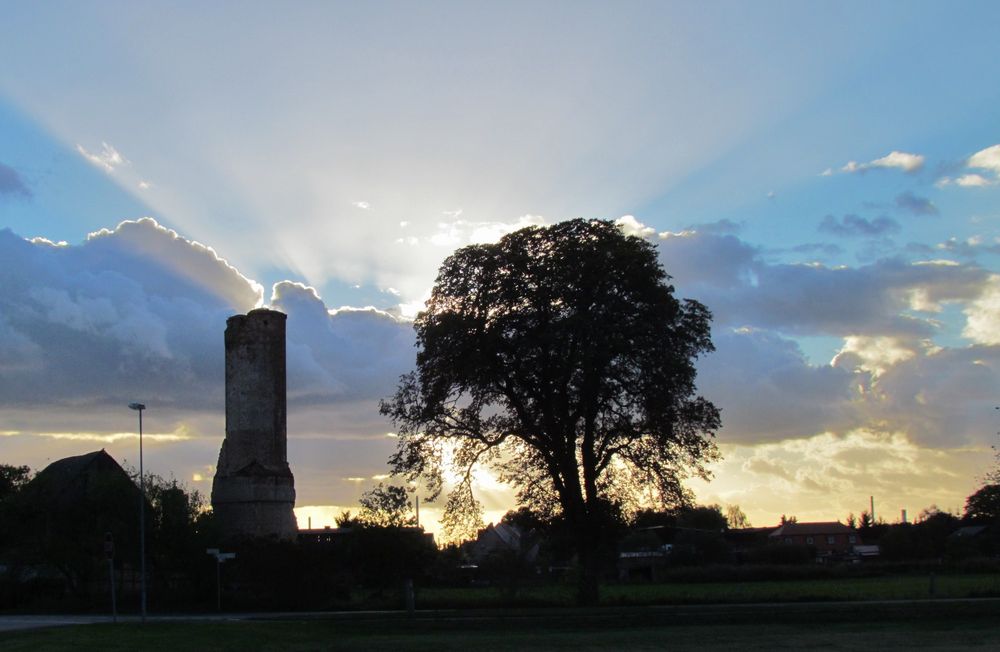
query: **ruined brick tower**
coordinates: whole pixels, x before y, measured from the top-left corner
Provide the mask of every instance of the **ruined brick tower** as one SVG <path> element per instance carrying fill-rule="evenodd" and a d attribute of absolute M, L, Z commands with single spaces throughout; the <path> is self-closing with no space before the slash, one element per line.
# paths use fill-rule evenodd
<path fill-rule="evenodd" d="M 228 318 L 225 334 L 225 372 L 226 434 L 220 452 L 210 500 L 224 538 L 254 537 L 293 539 L 298 531 L 293 511 L 295 497 L 294 480 L 287 461 L 286 412 L 285 314 L 267 309 L 255 309 L 244 315 L 236 315 Z"/>

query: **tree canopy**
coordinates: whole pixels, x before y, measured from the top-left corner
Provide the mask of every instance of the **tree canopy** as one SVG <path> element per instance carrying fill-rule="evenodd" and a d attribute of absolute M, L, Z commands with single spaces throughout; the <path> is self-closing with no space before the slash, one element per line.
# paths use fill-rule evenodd
<path fill-rule="evenodd" d="M 360 502 L 361 508 L 357 517 L 354 521 L 356 524 L 368 527 L 384 527 L 398 528 L 416 525 L 412 502 L 405 487 L 392 485 L 387 486 L 380 482 L 376 487 L 363 493 Z"/>
<path fill-rule="evenodd" d="M 596 559 L 601 529 L 609 514 L 646 505 L 669 508 L 690 498 L 681 481 L 692 474 L 707 477 L 705 464 L 718 456 L 712 437 L 720 424 L 717 407 L 695 393 L 695 359 L 712 349 L 709 311 L 697 301 L 676 299 L 652 243 L 623 233 L 613 222 L 577 219 L 547 227 L 530 227 L 509 234 L 496 243 L 463 247 L 444 261 L 424 311 L 415 320 L 418 351 L 415 371 L 402 377 L 396 395 L 382 402 L 381 411 L 392 418 L 398 429 L 398 448 L 391 460 L 394 471 L 411 479 L 424 478 L 433 496 L 440 494 L 446 465 L 457 476 L 445 507 L 447 514 L 469 513 L 478 507 L 471 490 L 476 466 L 489 466 L 517 490 L 518 501 L 542 514 L 560 514 L 574 530 L 584 577 L 580 599 L 596 600 Z"/>
<path fill-rule="evenodd" d="M 968 497 L 965 506 L 964 516 L 966 520 L 987 522 L 994 521 L 1000 521 L 1000 484 L 987 484 Z"/>

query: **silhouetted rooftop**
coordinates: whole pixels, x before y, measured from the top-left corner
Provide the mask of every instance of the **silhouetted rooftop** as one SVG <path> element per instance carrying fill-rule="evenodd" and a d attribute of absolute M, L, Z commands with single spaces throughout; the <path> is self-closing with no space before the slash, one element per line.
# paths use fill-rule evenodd
<path fill-rule="evenodd" d="M 769 536 L 773 537 L 786 536 L 811 536 L 841 534 L 856 534 L 854 529 L 837 521 L 833 522 L 814 522 L 800 523 L 792 522 L 786 523 L 772 532 Z"/>

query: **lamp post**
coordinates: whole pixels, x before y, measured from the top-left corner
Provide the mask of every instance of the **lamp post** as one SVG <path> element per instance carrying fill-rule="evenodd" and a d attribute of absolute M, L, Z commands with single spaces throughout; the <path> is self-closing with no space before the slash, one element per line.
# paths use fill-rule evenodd
<path fill-rule="evenodd" d="M 134 402 L 129 404 L 128 408 L 138 411 L 139 415 L 139 460 L 140 466 L 139 470 L 140 488 L 140 580 L 141 602 L 141 619 L 144 624 L 147 615 L 145 553 L 145 506 L 146 498 L 143 467 L 142 426 L 142 411 L 147 407 L 143 404 Z"/>

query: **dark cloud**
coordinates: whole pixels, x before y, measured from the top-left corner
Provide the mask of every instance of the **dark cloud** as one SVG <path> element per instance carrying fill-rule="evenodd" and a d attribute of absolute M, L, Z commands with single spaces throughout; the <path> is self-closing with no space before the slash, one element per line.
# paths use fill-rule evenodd
<path fill-rule="evenodd" d="M 187 439 L 169 444 L 154 470 L 189 478 L 196 472 L 211 479 L 206 467 L 215 462 L 223 433 L 224 331 L 227 317 L 253 309 L 262 301 L 261 287 L 238 272 L 207 247 L 191 242 L 145 218 L 93 234 L 81 245 L 59 246 L 43 241 L 28 241 L 8 230 L 0 231 L 0 414 L 5 430 L 24 432 L 25 463 L 48 459 L 54 449 L 69 455 L 105 446 L 127 451 L 126 444 L 94 437 L 130 430 L 133 416 L 123 406 L 140 399 L 147 404 L 150 433 L 181 432 Z M 383 473 L 393 443 L 385 434 L 392 428 L 378 412 L 378 400 L 392 394 L 399 377 L 413 366 L 415 353 L 412 324 L 377 310 L 329 310 L 310 288 L 287 282 L 275 285 L 270 305 L 286 313 L 290 457 L 303 468 L 298 495 L 306 502 L 354 501 L 354 485 L 337 486 L 340 493 L 321 493 L 323 484 L 312 485 L 312 477 Z M 55 439 L 43 433 L 85 433 L 82 439 Z"/>
<path fill-rule="evenodd" d="M 212 249 L 189 241 L 145 218 L 93 234 L 82 245 L 62 246 L 25 240 L 9 231 L 0 232 L 0 286 L 5 290 L 0 297 L 0 407 L 25 404 L 72 405 L 79 411 L 126 403 L 140 392 L 152 402 L 173 405 L 182 411 L 215 410 L 221 408 L 223 351 L 222 338 L 227 316 L 248 311 L 262 302 L 261 288 L 218 257 Z M 390 393 L 398 376 L 412 366 L 414 337 L 410 324 L 375 310 L 330 311 L 310 289 L 284 282 L 275 287 L 272 305 L 288 314 L 289 402 L 306 405 L 364 398 L 377 399 Z"/>
<path fill-rule="evenodd" d="M 839 220 L 831 215 L 826 215 L 817 227 L 821 231 L 844 237 L 873 237 L 882 236 L 900 231 L 900 225 L 890 218 L 883 216 L 870 220 L 854 214 L 846 214 Z"/>
<path fill-rule="evenodd" d="M 945 252 L 967 258 L 973 258 L 982 253 L 1000 254 L 1000 243 L 994 242 L 989 243 L 983 242 L 977 238 L 962 240 L 952 237 L 945 241 L 938 244 L 934 250 L 939 253 Z"/>
<path fill-rule="evenodd" d="M 720 436 L 729 443 L 772 441 L 806 436 L 821 432 L 852 427 L 859 422 L 851 407 L 855 377 L 851 371 L 826 365 L 811 366 L 796 343 L 772 332 L 749 329 L 727 330 L 714 332 L 715 352 L 699 363 L 698 387 L 701 393 L 715 402 L 723 411 L 723 430 Z"/>
<path fill-rule="evenodd" d="M 6 196 L 11 197 L 30 198 L 33 194 L 20 175 L 17 170 L 0 162 L 0 197 Z"/>
<path fill-rule="evenodd" d="M 829 266 L 820 264 L 773 264 L 765 261 L 760 250 L 733 236 L 715 236 L 695 233 L 662 237 L 658 243 L 662 265 L 674 276 L 678 294 L 700 300 L 712 310 L 717 324 L 735 327 L 747 326 L 780 332 L 789 335 L 826 335 L 841 337 L 857 334 L 917 337 L 932 337 L 939 328 L 931 318 L 912 314 L 915 305 L 922 310 L 935 309 L 943 302 L 971 301 L 981 294 L 988 272 L 976 266 L 936 264 L 914 264 L 901 259 L 882 259 L 856 267 Z"/>
<path fill-rule="evenodd" d="M 935 204 L 929 199 L 917 196 L 908 190 L 895 197 L 895 203 L 897 208 L 911 213 L 917 215 L 938 215 L 939 211 Z"/>
<path fill-rule="evenodd" d="M 672 275 L 677 287 L 696 287 L 705 285 L 717 288 L 738 288 L 745 284 L 759 253 L 758 249 L 733 235 L 716 235 L 707 233 L 686 231 L 681 234 L 661 235 L 658 243 L 660 258 L 667 272 Z"/>
<path fill-rule="evenodd" d="M 832 257 L 841 255 L 844 251 L 841 246 L 831 243 L 805 243 L 793 247 L 788 250 L 795 253 L 812 254 L 818 254 Z"/>
<path fill-rule="evenodd" d="M 979 345 L 970 347 L 942 349 L 931 354 L 915 356 L 894 366 L 879 378 L 864 407 L 870 422 L 884 424 L 885 429 L 903 432 L 920 443 L 952 448 L 989 440 L 996 431 L 996 398 L 1000 393 L 1000 347 Z"/>

